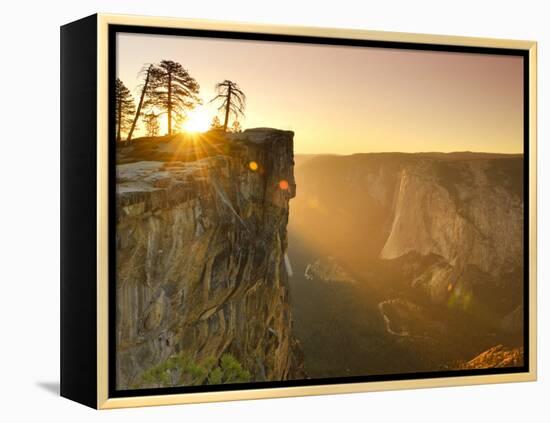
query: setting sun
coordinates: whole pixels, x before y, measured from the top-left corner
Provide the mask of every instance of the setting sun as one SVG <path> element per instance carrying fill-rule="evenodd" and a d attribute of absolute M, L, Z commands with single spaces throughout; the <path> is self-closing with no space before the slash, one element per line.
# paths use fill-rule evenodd
<path fill-rule="evenodd" d="M 187 119 L 183 125 L 183 129 L 188 132 L 206 132 L 210 127 L 210 117 L 207 110 L 204 106 L 198 106 L 192 110 L 188 114 Z"/>

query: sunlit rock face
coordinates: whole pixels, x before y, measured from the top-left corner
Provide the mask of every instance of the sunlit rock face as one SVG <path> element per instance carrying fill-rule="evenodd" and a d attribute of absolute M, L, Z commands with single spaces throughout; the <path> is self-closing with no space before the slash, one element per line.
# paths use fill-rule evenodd
<path fill-rule="evenodd" d="M 439 255 L 452 265 L 475 265 L 484 271 L 493 274 L 498 274 L 520 264 L 522 259 L 523 201 L 519 196 L 515 196 L 501 186 L 492 184 L 485 172 L 491 164 L 472 161 L 463 163 L 446 164 L 448 171 L 456 173 L 454 182 L 442 180 L 440 173 L 441 163 L 427 162 L 403 169 L 400 174 L 393 220 L 389 236 L 381 253 L 382 258 L 390 259 L 402 256 L 411 250 L 424 255 L 431 254 Z"/>
<path fill-rule="evenodd" d="M 483 352 L 469 361 L 463 363 L 459 363 L 458 368 L 463 369 L 499 368 L 508 367 L 521 367 L 524 363 L 524 351 L 522 347 L 518 348 L 508 348 L 502 345 L 497 345 Z"/>
<path fill-rule="evenodd" d="M 215 362 L 225 353 L 231 353 L 251 375 L 253 381 L 280 380 L 303 377 L 301 349 L 293 337 L 285 256 L 287 249 L 287 227 L 290 199 L 296 195 L 293 168 L 293 132 L 259 128 L 218 140 L 219 148 L 210 148 L 208 154 L 196 154 L 194 159 L 182 161 L 126 161 L 117 166 L 116 293 L 117 388 L 121 389 L 145 387 L 139 376 L 177 354 L 188 353 L 196 363 Z"/>
<path fill-rule="evenodd" d="M 409 278 L 411 286 L 423 290 L 434 303 L 444 303 L 459 294 L 467 302 L 472 283 L 503 283 L 523 268 L 523 223 L 524 215 L 523 192 L 523 157 L 519 155 L 504 155 L 466 152 L 449 154 L 435 153 L 404 154 L 400 153 L 358 154 L 350 156 L 320 156 L 304 159 L 296 170 L 300 193 L 291 210 L 293 229 L 305 239 L 311 240 L 322 251 L 336 251 L 340 253 L 337 259 L 367 274 L 369 270 L 366 261 L 380 259 L 399 262 L 404 265 L 405 278 Z"/>
<path fill-rule="evenodd" d="M 452 162 L 425 161 L 405 168 L 400 172 L 390 232 L 380 255 L 383 259 L 395 259 L 411 252 L 425 256 L 437 256 L 437 261 L 421 275 L 414 279 L 413 283 L 424 286 L 432 299 L 438 302 L 445 300 L 453 289 L 458 288 L 467 291 L 470 287 L 465 285 L 462 276 L 469 268 L 473 268 L 493 278 L 509 273 L 522 266 L 523 260 L 523 200 L 519 192 L 513 192 L 509 185 L 516 182 L 508 180 L 514 176 L 506 166 L 506 159 L 494 159 L 493 161 L 475 160 Z M 499 172 L 500 168 L 507 171 Z"/>

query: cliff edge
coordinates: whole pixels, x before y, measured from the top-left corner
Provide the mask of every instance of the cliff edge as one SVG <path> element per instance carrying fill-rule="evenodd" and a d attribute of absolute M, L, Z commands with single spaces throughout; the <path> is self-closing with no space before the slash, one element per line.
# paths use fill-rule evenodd
<path fill-rule="evenodd" d="M 122 147 L 117 154 L 116 193 L 117 211 L 116 265 L 117 303 L 116 329 L 117 389 L 174 386 L 220 382 L 224 365 L 236 368 L 249 381 L 284 380 L 303 376 L 303 360 L 300 347 L 293 336 L 288 284 L 287 229 L 290 199 L 295 196 L 293 148 L 293 132 L 259 128 L 231 135 L 162 138 L 154 142 L 149 140 Z"/>

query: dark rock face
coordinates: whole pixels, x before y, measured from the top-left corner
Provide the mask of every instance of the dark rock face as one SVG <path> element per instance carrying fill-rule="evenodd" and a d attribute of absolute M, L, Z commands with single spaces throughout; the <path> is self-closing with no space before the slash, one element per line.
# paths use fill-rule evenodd
<path fill-rule="evenodd" d="M 179 354 L 185 353 L 197 363 L 215 363 L 226 353 L 233 355 L 250 374 L 253 381 L 280 380 L 303 377 L 301 350 L 293 336 L 287 271 L 285 267 L 289 202 L 295 195 L 293 168 L 293 132 L 261 128 L 230 136 L 221 142 L 226 148 L 213 149 L 202 156 L 197 154 L 193 160 L 175 161 L 148 161 L 128 162 L 117 166 L 117 298 L 116 333 L 117 343 L 117 389 L 160 386 L 143 381 L 141 377 L 146 371 Z M 173 140 L 161 148 L 177 151 L 182 140 Z M 161 387 L 180 383 L 164 383 Z"/>

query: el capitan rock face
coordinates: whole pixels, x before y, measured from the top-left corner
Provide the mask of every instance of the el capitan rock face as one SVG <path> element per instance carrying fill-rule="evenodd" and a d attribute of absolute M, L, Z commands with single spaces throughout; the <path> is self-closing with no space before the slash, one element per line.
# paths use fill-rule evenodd
<path fill-rule="evenodd" d="M 450 162 L 426 161 L 405 168 L 400 172 L 391 227 L 388 237 L 380 254 L 382 259 L 395 259 L 410 253 L 416 253 L 425 256 L 432 255 L 441 258 L 425 274 L 416 279 L 414 283 L 423 283 L 434 301 L 445 300 L 449 285 L 456 286 L 467 267 L 475 267 L 485 274 L 495 277 L 511 272 L 523 264 L 523 198 L 505 187 L 506 179 L 496 182 L 495 178 L 514 178 L 513 174 L 492 175 L 493 167 L 501 165 L 496 158 L 492 161 L 470 160 Z"/>
<path fill-rule="evenodd" d="M 305 237 L 317 237 L 319 245 L 330 244 L 347 257 L 338 257 L 339 261 L 357 262 L 376 259 L 389 260 L 431 258 L 429 265 L 425 265 L 410 279 L 410 284 L 424 289 L 433 302 L 445 302 L 450 295 L 449 283 L 454 287 L 465 282 L 463 275 L 471 273 L 474 269 L 488 279 L 496 280 L 523 267 L 523 221 L 524 215 L 522 179 L 523 163 L 522 156 L 475 153 L 426 154 L 381 153 L 346 156 L 320 156 L 311 158 L 296 169 L 300 187 L 300 195 L 293 204 L 293 227 Z M 317 234 L 316 227 L 326 228 L 322 234 Z"/>
<path fill-rule="evenodd" d="M 205 143 L 202 151 L 192 145 L 192 141 L 175 137 L 154 143 L 123 147 L 116 175 L 117 227 L 116 251 L 117 293 L 116 339 L 117 343 L 117 389 L 155 386 L 173 386 L 177 378 L 166 379 L 161 383 L 144 380 L 141 375 L 177 355 L 188 354 L 196 364 L 217 363 L 224 354 L 230 353 L 251 376 L 251 381 L 284 380 L 304 376 L 301 349 L 293 336 L 285 255 L 287 251 L 287 226 L 290 200 L 295 194 L 292 132 L 260 128 Z M 140 161 L 140 148 L 147 150 L 147 156 L 156 161 Z"/>

